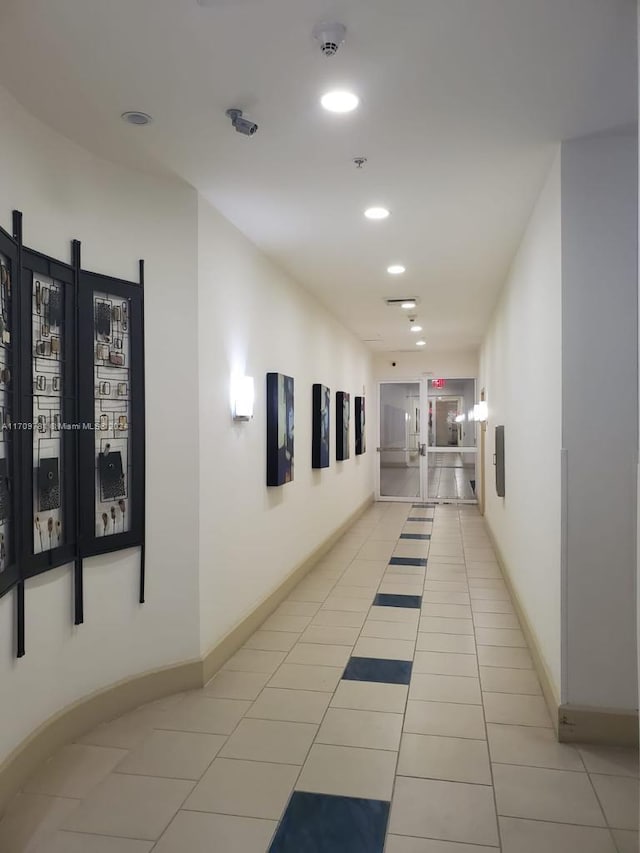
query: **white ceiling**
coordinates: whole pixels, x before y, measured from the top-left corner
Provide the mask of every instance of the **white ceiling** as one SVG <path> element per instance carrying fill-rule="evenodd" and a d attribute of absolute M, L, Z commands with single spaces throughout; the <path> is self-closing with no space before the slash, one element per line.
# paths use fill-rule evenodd
<path fill-rule="evenodd" d="M 91 150 L 113 160 L 157 172 L 173 173 L 190 182 L 258 245 L 316 295 L 377 351 L 416 348 L 402 311 L 385 307 L 383 296 L 417 295 L 429 351 L 477 346 L 558 141 L 632 123 L 636 115 L 635 0 L 217 0 L 211 9 L 191 0 L 2 0 L 0 7 L 0 81 L 33 113 Z M 310 35 L 315 24 L 326 19 L 340 21 L 348 27 L 347 42 L 335 58 L 324 58 Z M 319 95 L 333 86 L 347 87 L 361 95 L 361 109 L 347 116 L 328 115 L 318 106 Z M 241 107 L 261 128 L 252 139 L 234 133 L 224 113 L 229 106 Z M 151 112 L 155 123 L 145 128 L 128 127 L 118 117 L 127 108 Z M 361 211 L 371 203 L 385 203 L 393 213 L 387 222 L 366 222 Z M 406 276 L 392 278 L 384 271 L 392 261 L 406 264 Z M 369 158 L 366 168 L 357 172 L 351 161 L 358 154 Z"/>

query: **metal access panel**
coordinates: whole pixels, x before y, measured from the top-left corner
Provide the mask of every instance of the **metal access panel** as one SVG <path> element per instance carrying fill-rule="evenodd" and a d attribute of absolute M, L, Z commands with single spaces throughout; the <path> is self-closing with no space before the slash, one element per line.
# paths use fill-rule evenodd
<path fill-rule="evenodd" d="M 495 426 L 495 460 L 496 492 L 499 497 L 505 497 L 505 471 L 504 438 L 504 426 Z"/>

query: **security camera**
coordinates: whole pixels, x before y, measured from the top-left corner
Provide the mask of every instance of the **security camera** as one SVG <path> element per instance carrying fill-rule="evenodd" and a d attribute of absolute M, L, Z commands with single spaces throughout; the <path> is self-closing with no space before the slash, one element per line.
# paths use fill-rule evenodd
<path fill-rule="evenodd" d="M 254 135 L 258 129 L 258 125 L 255 123 L 243 118 L 243 111 L 236 108 L 231 108 L 226 111 L 226 115 L 230 118 L 233 126 L 238 133 L 249 136 Z"/>

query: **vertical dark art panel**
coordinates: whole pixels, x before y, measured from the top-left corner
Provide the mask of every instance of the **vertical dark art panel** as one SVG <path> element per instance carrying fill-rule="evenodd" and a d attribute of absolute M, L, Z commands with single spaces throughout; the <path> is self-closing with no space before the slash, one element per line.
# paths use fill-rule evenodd
<path fill-rule="evenodd" d="M 349 436 L 350 414 L 350 395 L 345 392 L 338 391 L 336 394 L 336 460 L 341 461 L 349 459 Z"/>
<path fill-rule="evenodd" d="M 330 466 L 330 389 L 326 386 L 319 384 L 313 384 L 313 391 L 312 447 L 312 468 L 325 468 Z"/>
<path fill-rule="evenodd" d="M 279 486 L 292 481 L 294 474 L 294 381 L 292 377 L 276 373 L 267 373 L 267 486 Z"/>
<path fill-rule="evenodd" d="M 356 455 L 363 455 L 366 451 L 365 416 L 365 396 L 355 396 L 355 451 Z"/>

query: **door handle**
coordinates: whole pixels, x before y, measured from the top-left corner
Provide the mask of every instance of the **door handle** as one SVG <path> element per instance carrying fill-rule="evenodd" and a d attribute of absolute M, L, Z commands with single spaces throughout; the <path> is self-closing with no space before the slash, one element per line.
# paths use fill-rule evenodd
<path fill-rule="evenodd" d="M 419 445 L 420 455 L 422 456 L 426 456 L 427 454 L 427 447 L 426 443 L 420 443 Z"/>

